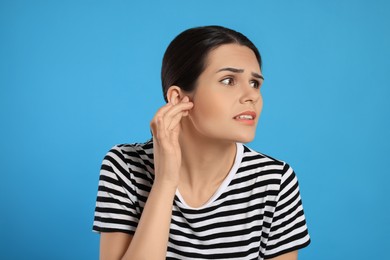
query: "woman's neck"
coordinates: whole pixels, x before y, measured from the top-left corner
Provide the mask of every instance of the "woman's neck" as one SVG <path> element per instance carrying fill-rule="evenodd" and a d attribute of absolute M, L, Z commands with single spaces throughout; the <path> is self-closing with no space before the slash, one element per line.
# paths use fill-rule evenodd
<path fill-rule="evenodd" d="M 179 139 L 182 153 L 182 161 L 180 181 L 182 185 L 195 191 L 204 188 L 208 185 L 213 186 L 218 186 L 225 178 L 234 164 L 236 153 L 236 143 L 232 141 L 225 141 L 208 138 L 198 133 L 194 133 L 182 132 Z"/>

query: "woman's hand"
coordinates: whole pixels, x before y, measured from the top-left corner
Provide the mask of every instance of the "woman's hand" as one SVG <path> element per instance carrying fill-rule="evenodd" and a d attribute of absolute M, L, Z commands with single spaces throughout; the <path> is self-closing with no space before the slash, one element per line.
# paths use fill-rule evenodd
<path fill-rule="evenodd" d="M 153 142 L 155 173 L 155 180 L 145 205 L 135 233 L 133 237 L 126 240 L 131 242 L 122 259 L 154 259 L 158 260 L 166 258 L 167 249 L 172 212 L 173 200 L 179 180 L 179 174 L 181 163 L 181 151 L 179 143 L 180 126 L 180 122 L 182 118 L 188 115 L 188 111 L 194 106 L 187 96 L 180 100 L 178 92 L 172 91 L 169 98 L 170 102 L 158 110 L 150 124 L 153 135 Z"/>
<path fill-rule="evenodd" d="M 193 103 L 188 101 L 189 99 L 186 95 L 181 101 L 177 95 L 174 99 L 158 110 L 150 124 L 153 135 L 153 140 L 155 175 L 155 182 L 162 182 L 169 185 L 176 189 L 179 182 L 179 172 L 181 164 L 181 151 L 179 143 L 180 126 L 180 122 L 182 118 L 188 115 L 188 111 L 193 108 Z"/>

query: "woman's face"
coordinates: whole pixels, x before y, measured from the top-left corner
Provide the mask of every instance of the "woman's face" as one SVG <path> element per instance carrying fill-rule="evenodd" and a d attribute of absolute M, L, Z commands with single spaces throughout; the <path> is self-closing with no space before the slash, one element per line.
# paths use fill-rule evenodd
<path fill-rule="evenodd" d="M 189 114 L 189 118 L 196 130 L 209 138 L 246 143 L 253 140 L 263 103 L 262 97 L 260 91 L 263 79 L 258 62 L 254 53 L 250 48 L 236 44 L 225 44 L 217 48 L 210 52 L 206 60 L 206 68 L 202 74 L 198 78 L 196 89 L 190 96 L 194 104 L 193 108 Z"/>

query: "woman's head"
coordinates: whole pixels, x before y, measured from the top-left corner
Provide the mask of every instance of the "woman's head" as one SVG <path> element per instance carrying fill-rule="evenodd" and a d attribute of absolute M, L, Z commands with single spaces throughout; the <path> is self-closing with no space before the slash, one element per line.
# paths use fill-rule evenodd
<path fill-rule="evenodd" d="M 182 132 L 187 134 L 192 138 L 199 134 L 203 137 L 227 141 L 250 142 L 254 137 L 257 124 L 262 108 L 262 98 L 260 90 L 263 80 L 260 54 L 256 48 L 246 37 L 239 33 L 229 29 L 217 26 L 195 28 L 185 31 L 175 38 L 169 46 L 164 56 L 162 71 L 162 80 L 165 100 L 175 105 L 185 96 L 188 96 L 194 105 L 187 117 L 181 120 Z"/>
<path fill-rule="evenodd" d="M 167 92 L 170 87 L 174 85 L 179 87 L 184 91 L 190 93 L 196 88 L 197 81 L 201 73 L 205 70 L 208 54 L 213 50 L 220 46 L 227 44 L 236 44 L 248 47 L 253 51 L 261 69 L 262 61 L 259 52 L 253 43 L 244 35 L 236 31 L 220 26 L 206 26 L 188 29 L 177 36 L 169 45 L 164 55 L 163 59 L 161 75 L 164 98 L 167 102 Z"/>

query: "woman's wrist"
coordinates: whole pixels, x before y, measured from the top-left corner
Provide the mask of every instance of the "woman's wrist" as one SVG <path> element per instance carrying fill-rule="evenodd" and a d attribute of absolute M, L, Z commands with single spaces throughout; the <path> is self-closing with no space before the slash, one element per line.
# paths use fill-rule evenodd
<path fill-rule="evenodd" d="M 178 186 L 178 182 L 161 178 L 155 178 L 154 185 L 153 183 L 152 189 L 165 194 L 175 194 L 176 191 Z"/>

